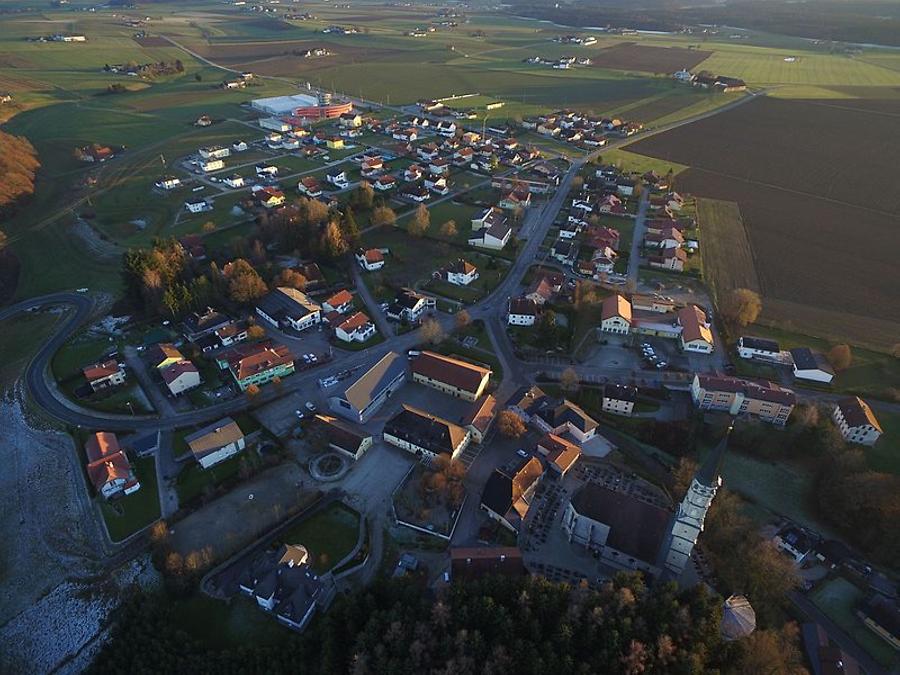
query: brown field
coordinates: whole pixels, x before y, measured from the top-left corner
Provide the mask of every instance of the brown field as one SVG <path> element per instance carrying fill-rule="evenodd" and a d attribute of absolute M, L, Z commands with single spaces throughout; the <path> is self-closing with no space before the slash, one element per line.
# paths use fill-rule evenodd
<path fill-rule="evenodd" d="M 155 48 L 162 47 L 167 47 L 172 46 L 164 38 L 157 36 L 149 36 L 141 38 L 133 38 L 134 41 L 143 47 Z"/>
<path fill-rule="evenodd" d="M 277 32 L 291 30 L 295 27 L 288 22 L 278 19 L 271 18 L 269 19 L 260 19 L 240 22 L 240 25 L 248 27 Z"/>
<path fill-rule="evenodd" d="M 699 94 L 697 98 L 690 95 L 674 95 L 670 94 L 626 110 L 621 113 L 628 118 L 645 124 L 677 112 L 680 110 L 696 103 L 703 94 Z M 687 92 L 690 94 L 695 92 Z"/>
<path fill-rule="evenodd" d="M 877 346 L 892 346 L 900 329 L 900 272 L 895 255 L 900 245 L 900 192 L 896 188 L 896 158 L 900 152 L 900 135 L 896 134 L 900 102 L 878 101 L 867 107 L 859 100 L 854 107 L 838 107 L 830 102 L 803 102 L 759 100 L 691 125 L 630 145 L 627 150 L 682 163 L 693 167 L 678 177 L 678 189 L 701 196 L 737 202 L 749 238 L 764 301 L 764 319 L 793 323 L 796 328 L 820 335 L 834 335 Z M 723 270 L 732 252 L 741 261 L 741 245 L 718 256 L 707 226 L 702 246 L 712 247 L 713 255 L 705 254 L 706 260 L 721 260 Z M 729 285 L 727 272 L 718 275 L 723 284 Z"/>
<path fill-rule="evenodd" d="M 683 68 L 691 70 L 708 58 L 713 52 L 676 47 L 656 47 L 644 46 L 633 43 L 624 43 L 603 49 L 595 53 L 592 57 L 594 65 L 600 67 L 621 70 L 671 74 Z"/>

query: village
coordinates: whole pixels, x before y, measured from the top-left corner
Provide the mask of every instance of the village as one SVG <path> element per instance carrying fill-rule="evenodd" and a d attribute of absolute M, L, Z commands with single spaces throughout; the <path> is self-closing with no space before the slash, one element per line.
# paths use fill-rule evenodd
<path fill-rule="evenodd" d="M 716 494 L 734 420 L 782 427 L 816 395 L 805 386 L 828 386 L 836 373 L 823 353 L 748 334 L 726 344 L 702 279 L 702 233 L 693 196 L 677 192 L 675 176 L 623 170 L 602 160 L 604 149 L 643 131 L 640 123 L 564 110 L 489 129 L 431 99 L 396 111 L 320 92 L 252 100 L 245 135 L 176 159 L 154 182 L 152 198 L 176 204 L 175 225 L 196 217 L 265 222 L 294 218 L 291 204 L 299 199 L 335 215 L 356 206 L 359 225 L 333 256 L 310 260 L 284 251 L 274 259 L 278 273 L 268 287 L 244 260 L 215 260 L 225 280 L 256 279 L 253 293 L 189 311 L 170 311 L 180 319 L 94 327 L 116 345 L 77 367 L 51 398 L 70 397 L 80 414 L 86 481 L 113 549 L 138 540 L 165 523 L 165 549 L 206 561 L 200 587 L 213 598 L 241 598 L 289 629 L 301 631 L 343 591 L 371 582 L 379 567 L 394 565 L 393 576 L 422 575 L 431 587 L 490 574 L 539 574 L 553 580 L 597 585 L 624 569 L 689 586 L 716 581 L 701 552 L 704 517 Z M 860 605 L 860 625 L 883 637 L 890 631 L 884 578 L 846 546 L 790 520 L 774 518 L 763 535 L 794 562 L 810 593 L 822 579 L 862 574 L 873 589 Z M 716 441 L 680 502 L 653 478 L 660 468 L 633 461 L 619 431 L 659 423 L 701 425 Z M 871 447 L 883 432 L 875 412 L 859 397 L 829 397 L 823 406 L 845 442 Z M 202 233 L 173 239 L 168 250 L 198 271 L 214 260 Z M 732 640 L 754 630 L 753 609 L 745 598 L 732 595 L 723 610 L 740 624 Z M 450 243 L 442 260 L 412 260 L 404 242 L 424 246 L 435 237 Z M 94 145 L 76 151 L 83 162 L 102 164 L 128 150 Z M 591 154 L 578 160 L 549 148 L 541 138 Z M 778 373 L 777 381 L 747 376 L 758 364 Z M 123 399 L 129 415 L 102 412 Z M 196 125 L 216 124 L 206 115 Z"/>

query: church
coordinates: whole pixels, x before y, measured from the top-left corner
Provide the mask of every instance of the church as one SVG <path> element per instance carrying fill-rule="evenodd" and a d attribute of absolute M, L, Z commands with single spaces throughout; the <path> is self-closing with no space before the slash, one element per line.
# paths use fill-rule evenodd
<path fill-rule="evenodd" d="M 605 564 L 620 569 L 641 571 L 660 580 L 678 580 L 686 569 L 693 549 L 703 531 L 706 515 L 722 482 L 720 472 L 733 424 L 730 424 L 722 438 L 692 479 L 690 487 L 674 513 L 646 502 L 632 495 L 590 483 L 583 486 L 573 495 L 564 512 L 562 524 L 570 542 L 583 546 L 595 552 Z"/>

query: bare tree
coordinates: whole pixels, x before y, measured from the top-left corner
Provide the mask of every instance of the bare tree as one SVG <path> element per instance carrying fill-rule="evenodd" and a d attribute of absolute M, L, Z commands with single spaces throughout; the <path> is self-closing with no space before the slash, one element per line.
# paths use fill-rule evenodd
<path fill-rule="evenodd" d="M 472 321 L 469 313 L 465 309 L 461 309 L 455 316 L 455 324 L 457 330 L 461 330 L 465 328 L 470 325 Z"/>
<path fill-rule="evenodd" d="M 560 376 L 560 385 L 565 392 L 572 393 L 577 391 L 580 383 L 580 379 L 576 371 L 571 367 L 567 367 Z"/>
<path fill-rule="evenodd" d="M 420 337 L 422 341 L 434 345 L 436 345 L 440 343 L 445 339 L 446 335 L 442 326 L 436 319 L 426 319 L 422 324 L 420 331 Z"/>
<path fill-rule="evenodd" d="M 755 322 L 762 309 L 762 300 L 757 292 L 744 288 L 737 288 L 728 293 L 720 303 L 720 311 L 727 322 L 733 327 L 744 327 Z"/>

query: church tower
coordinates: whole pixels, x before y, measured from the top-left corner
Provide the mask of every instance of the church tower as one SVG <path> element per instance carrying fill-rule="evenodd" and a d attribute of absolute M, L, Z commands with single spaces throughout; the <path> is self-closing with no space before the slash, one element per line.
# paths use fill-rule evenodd
<path fill-rule="evenodd" d="M 727 447 L 727 442 L 733 427 L 733 420 L 716 448 L 711 452 L 693 478 L 690 486 L 671 523 L 669 533 L 662 551 L 663 578 L 678 579 L 688 564 L 692 550 L 704 528 L 705 517 L 721 483 L 720 471 Z"/>

